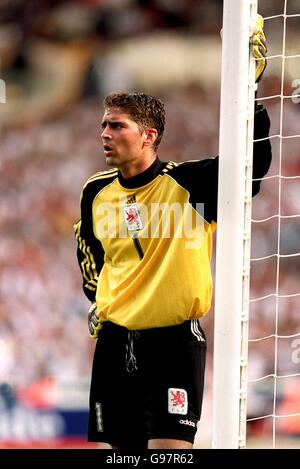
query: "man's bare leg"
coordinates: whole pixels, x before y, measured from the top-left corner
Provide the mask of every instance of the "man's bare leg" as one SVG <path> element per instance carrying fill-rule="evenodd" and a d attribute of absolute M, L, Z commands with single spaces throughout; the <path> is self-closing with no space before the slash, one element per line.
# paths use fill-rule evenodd
<path fill-rule="evenodd" d="M 148 449 L 191 449 L 193 448 L 193 444 L 187 441 L 172 439 L 150 439 L 148 443 Z"/>

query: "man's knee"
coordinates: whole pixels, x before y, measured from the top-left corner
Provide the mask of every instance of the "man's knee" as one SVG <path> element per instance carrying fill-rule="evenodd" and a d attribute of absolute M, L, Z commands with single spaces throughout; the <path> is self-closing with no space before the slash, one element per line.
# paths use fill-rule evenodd
<path fill-rule="evenodd" d="M 99 449 L 103 449 L 107 450 L 108 449 L 112 449 L 112 446 L 108 443 L 98 443 L 96 445 L 98 450 Z"/>

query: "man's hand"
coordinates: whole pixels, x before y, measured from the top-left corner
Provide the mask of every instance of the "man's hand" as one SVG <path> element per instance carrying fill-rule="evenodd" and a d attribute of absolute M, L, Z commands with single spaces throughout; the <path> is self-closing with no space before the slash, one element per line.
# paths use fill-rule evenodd
<path fill-rule="evenodd" d="M 99 330 L 101 329 L 102 324 L 99 318 L 97 311 L 97 307 L 96 303 L 92 303 L 91 307 L 89 308 L 88 315 L 88 324 L 89 330 L 91 337 L 96 338 L 98 337 Z"/>
<path fill-rule="evenodd" d="M 266 55 L 267 51 L 266 38 L 263 28 L 264 24 L 264 20 L 262 16 L 258 14 L 256 21 L 255 30 L 251 40 L 252 47 L 252 51 L 253 55 L 256 60 L 256 67 L 255 80 L 257 83 L 261 79 L 267 64 Z"/>

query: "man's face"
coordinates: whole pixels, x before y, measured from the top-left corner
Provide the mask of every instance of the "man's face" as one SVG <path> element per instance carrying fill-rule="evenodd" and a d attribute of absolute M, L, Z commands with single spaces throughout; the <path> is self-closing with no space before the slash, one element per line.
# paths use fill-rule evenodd
<path fill-rule="evenodd" d="M 115 167 L 121 169 L 127 165 L 134 162 L 141 157 L 144 146 L 145 132 L 141 131 L 136 122 L 131 119 L 129 115 L 116 108 L 110 108 L 105 111 L 101 124 L 102 130 L 101 136 L 104 152 L 108 166 Z"/>

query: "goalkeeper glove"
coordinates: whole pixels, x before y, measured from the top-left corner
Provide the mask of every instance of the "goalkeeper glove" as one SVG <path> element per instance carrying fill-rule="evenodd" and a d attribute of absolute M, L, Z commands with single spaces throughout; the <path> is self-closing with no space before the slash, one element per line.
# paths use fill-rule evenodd
<path fill-rule="evenodd" d="M 266 38 L 263 28 L 264 24 L 264 20 L 262 16 L 258 14 L 256 21 L 255 30 L 251 40 L 252 47 L 252 51 L 253 55 L 256 60 L 256 65 L 255 82 L 260 81 L 267 64 L 266 55 L 267 51 Z"/>
<path fill-rule="evenodd" d="M 102 324 L 98 315 L 97 311 L 97 307 L 96 303 L 92 303 L 91 307 L 89 308 L 88 315 L 88 326 L 91 337 L 96 338 L 98 337 L 99 330 L 101 329 Z"/>

